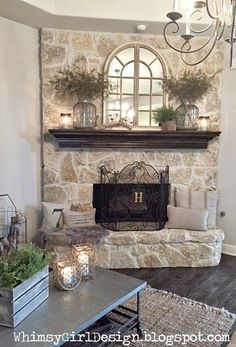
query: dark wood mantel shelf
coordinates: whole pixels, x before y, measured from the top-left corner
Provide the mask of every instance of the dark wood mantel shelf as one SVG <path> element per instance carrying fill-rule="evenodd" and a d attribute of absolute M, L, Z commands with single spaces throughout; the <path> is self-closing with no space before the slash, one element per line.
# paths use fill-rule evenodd
<path fill-rule="evenodd" d="M 152 148 L 179 149 L 202 149 L 207 148 L 208 142 L 215 137 L 220 135 L 220 131 L 191 131 L 187 130 L 181 131 L 168 131 L 168 132 L 148 130 L 134 130 L 128 131 L 114 130 L 74 129 L 57 129 L 49 129 L 50 134 L 56 138 L 59 148 L 114 148 L 118 149 L 125 148 L 129 149 L 132 148 L 139 148 L 148 149 Z"/>

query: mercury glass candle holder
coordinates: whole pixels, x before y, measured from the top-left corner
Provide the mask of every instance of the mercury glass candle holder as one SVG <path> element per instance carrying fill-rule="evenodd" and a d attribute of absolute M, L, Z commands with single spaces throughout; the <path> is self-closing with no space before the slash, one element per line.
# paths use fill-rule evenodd
<path fill-rule="evenodd" d="M 73 260 L 77 262 L 80 266 L 82 270 L 82 279 L 85 280 L 93 279 L 95 277 L 95 273 L 96 253 L 96 246 L 92 244 L 77 244 L 72 246 L 72 254 Z"/>
<path fill-rule="evenodd" d="M 61 290 L 67 291 L 68 290 L 72 290 L 78 287 L 81 281 L 82 275 L 82 271 L 79 264 L 71 259 L 70 260 L 66 260 L 56 261 L 53 265 L 53 282 L 56 287 Z"/>

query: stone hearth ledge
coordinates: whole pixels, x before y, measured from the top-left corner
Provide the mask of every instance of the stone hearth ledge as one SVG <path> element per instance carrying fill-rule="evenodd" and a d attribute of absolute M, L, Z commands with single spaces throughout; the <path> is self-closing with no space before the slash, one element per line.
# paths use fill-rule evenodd
<path fill-rule="evenodd" d="M 224 233 L 221 229 L 209 230 L 205 232 L 176 229 L 163 229 L 159 231 L 135 231 L 117 232 L 109 231 L 109 233 L 97 247 L 97 265 L 106 268 L 151 268 L 174 267 L 198 267 L 215 266 L 219 264 L 221 259 L 222 245 L 224 238 Z M 46 249 L 55 255 L 63 253 L 69 253 L 71 250 L 71 242 L 63 232 L 57 232 L 47 238 Z"/>
<path fill-rule="evenodd" d="M 205 232 L 175 229 L 163 229 L 159 231 L 140 231 L 116 232 L 110 231 L 109 234 L 98 247 L 98 252 L 97 265 L 106 268 L 151 268 L 174 267 L 196 267 L 215 266 L 219 264 L 221 259 L 222 244 L 224 239 L 224 233 L 221 229 L 209 230 Z"/>

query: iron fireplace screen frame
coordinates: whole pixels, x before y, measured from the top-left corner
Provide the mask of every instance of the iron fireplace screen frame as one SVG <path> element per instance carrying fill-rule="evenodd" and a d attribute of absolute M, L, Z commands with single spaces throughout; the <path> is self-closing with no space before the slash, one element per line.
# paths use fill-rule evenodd
<path fill-rule="evenodd" d="M 110 171 L 104 166 L 100 167 L 101 177 L 101 183 L 93 185 L 93 205 L 96 210 L 96 222 L 111 230 L 117 231 L 126 230 L 159 230 L 164 227 L 167 220 L 167 206 L 169 199 L 169 168 L 168 166 L 163 170 L 158 171 L 150 165 L 143 162 L 136 162 L 126 166 L 120 171 Z"/>

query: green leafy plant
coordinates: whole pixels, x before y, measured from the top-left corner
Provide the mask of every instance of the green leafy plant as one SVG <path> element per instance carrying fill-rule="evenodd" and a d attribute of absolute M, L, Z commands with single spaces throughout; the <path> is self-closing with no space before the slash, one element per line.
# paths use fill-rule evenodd
<path fill-rule="evenodd" d="M 185 71 L 183 75 L 179 78 L 176 78 L 173 76 L 164 80 L 164 87 L 166 91 L 171 99 L 175 99 L 182 104 L 190 103 L 194 103 L 202 99 L 204 95 L 206 95 L 210 89 L 212 85 L 212 81 L 215 75 L 209 75 L 201 70 L 199 69 L 195 71 Z"/>
<path fill-rule="evenodd" d="M 53 86 L 57 92 L 64 96 L 76 97 L 78 102 L 86 101 L 90 102 L 107 93 L 109 89 L 109 82 L 104 79 L 104 75 L 100 73 L 93 70 L 89 72 L 85 71 L 81 71 L 79 67 L 75 63 L 72 66 L 59 71 L 55 76 L 53 80 L 50 81 Z"/>
<path fill-rule="evenodd" d="M 172 107 L 162 107 L 153 112 L 153 119 L 155 122 L 160 124 L 160 125 L 168 121 L 172 121 L 175 120 L 175 121 L 179 118 L 185 117 L 184 116 L 184 114 L 180 112 L 179 112 Z"/>
<path fill-rule="evenodd" d="M 37 245 L 29 244 L 24 246 L 17 250 L 13 250 L 7 257 L 0 257 L 0 287 L 8 288 L 12 288 L 18 285 L 35 274 L 39 271 L 43 269 L 49 262 L 49 257 L 45 256 L 43 250 L 36 246 Z"/>

